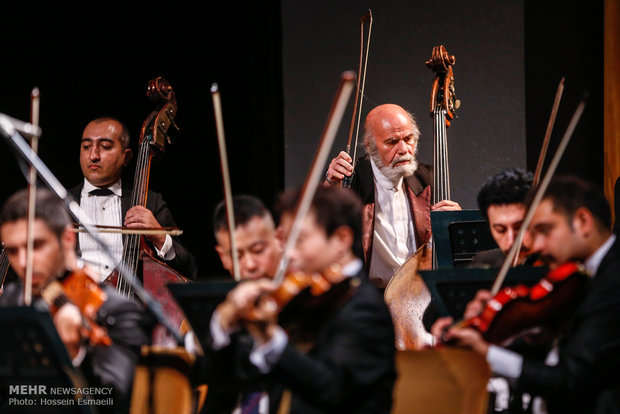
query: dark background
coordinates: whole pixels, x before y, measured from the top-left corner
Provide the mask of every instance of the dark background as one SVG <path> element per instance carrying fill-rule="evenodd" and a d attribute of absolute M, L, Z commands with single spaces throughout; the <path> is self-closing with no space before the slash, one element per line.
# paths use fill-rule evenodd
<path fill-rule="evenodd" d="M 449 130 L 453 197 L 466 208 L 474 208 L 475 193 L 484 178 L 514 164 L 534 170 L 559 79 L 565 76 L 566 85 L 549 151 L 550 159 L 584 90 L 589 92 L 588 106 L 558 170 L 573 172 L 602 184 L 603 118 L 603 2 L 568 4 L 561 2 L 509 1 L 500 6 L 483 0 L 472 2 L 446 2 L 441 7 L 405 2 L 308 2 L 304 5 L 291 1 L 221 2 L 204 7 L 172 6 L 167 9 L 133 12 L 109 5 L 91 13 L 76 11 L 70 19 L 54 10 L 37 9 L 17 12 L 0 26 L 2 49 L 0 112 L 26 121 L 29 117 L 31 88 L 41 88 L 40 122 L 43 132 L 39 147 L 40 157 L 67 188 L 80 183 L 79 139 L 86 122 L 103 114 L 118 117 L 128 125 L 136 146 L 143 120 L 156 106 L 145 97 L 148 80 L 163 75 L 173 86 L 178 102 L 177 122 L 181 132 L 172 134 L 173 142 L 159 162 L 151 167 L 150 188 L 163 193 L 184 233 L 182 239 L 199 261 L 201 279 L 223 273 L 214 249 L 210 215 L 223 194 L 210 88 L 217 81 L 221 94 L 233 193 L 257 194 L 270 208 L 278 191 L 301 183 L 311 160 L 336 89 L 338 74 L 347 69 L 357 70 L 359 47 L 359 18 L 370 8 L 375 16 L 363 116 L 373 105 L 394 99 L 417 114 L 424 140 L 432 136 L 430 119 L 425 112 L 433 74 L 423 65 L 435 44 L 443 44 L 455 57 L 456 94 L 463 102 L 460 118 Z M 26 184 L 10 147 L 0 143 L 1 200 Z M 347 121 L 334 147 L 346 144 Z M 425 162 L 428 145 L 420 148 L 420 158 Z M 135 164 L 129 165 L 126 179 L 131 179 Z"/>
<path fill-rule="evenodd" d="M 433 163 L 433 121 L 429 109 L 431 87 L 436 74 L 425 65 L 435 45 L 443 45 L 456 61 L 453 67 L 455 94 L 461 105 L 447 132 L 449 149 L 451 197 L 465 208 L 476 208 L 475 199 L 480 184 L 490 175 L 511 166 L 525 166 L 525 71 L 523 2 L 519 1 L 478 0 L 474 2 L 447 0 L 440 2 L 418 2 L 414 5 L 404 0 L 367 2 L 373 13 L 373 22 L 365 91 L 362 109 L 362 122 L 368 112 L 377 105 L 390 102 L 401 105 L 415 115 L 421 134 L 417 156 L 421 162 Z M 285 176 L 288 182 L 300 183 L 304 178 L 313 153 L 310 149 L 315 146 L 335 91 L 334 85 L 341 71 L 348 68 L 357 72 L 359 57 L 360 17 L 368 11 L 356 0 L 344 0 L 334 2 L 318 0 L 311 5 L 283 3 L 283 70 L 285 106 Z M 332 157 L 345 148 L 351 119 L 348 113 L 333 147 Z M 363 129 L 360 129 L 359 148 L 363 147 Z"/>

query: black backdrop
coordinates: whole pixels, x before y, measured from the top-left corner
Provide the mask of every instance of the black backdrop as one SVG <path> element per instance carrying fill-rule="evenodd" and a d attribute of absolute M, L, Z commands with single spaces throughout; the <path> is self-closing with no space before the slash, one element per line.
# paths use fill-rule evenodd
<path fill-rule="evenodd" d="M 206 8 L 172 5 L 167 9 L 133 12 L 108 5 L 92 12 L 71 11 L 71 18 L 56 10 L 34 9 L 5 14 L 0 30 L 2 45 L 0 112 L 25 120 L 29 118 L 29 94 L 34 85 L 41 89 L 41 126 L 44 130 L 38 153 L 56 176 L 69 188 L 81 180 L 78 158 L 78 144 L 82 129 L 90 119 L 103 115 L 117 116 L 127 124 L 136 143 L 142 121 L 154 108 L 145 95 L 148 79 L 162 75 L 173 85 L 178 101 L 177 123 L 180 129 L 161 161 L 152 167 L 151 188 L 164 194 L 184 235 L 184 241 L 198 258 L 201 278 L 221 274 L 222 270 L 213 249 L 213 239 L 210 220 L 213 207 L 223 197 L 217 143 L 209 88 L 213 82 L 218 82 L 221 92 L 233 192 L 251 193 L 260 197 L 271 207 L 275 196 L 285 185 L 284 99 L 282 78 L 281 15 L 280 2 L 264 0 L 244 3 L 212 2 Z M 554 149 L 583 90 L 591 92 L 588 106 L 559 170 L 578 173 L 602 183 L 602 3 L 569 5 L 555 1 L 542 3 L 527 0 L 524 9 L 525 65 L 526 154 L 528 168 L 534 169 L 558 80 L 566 75 L 567 83 L 550 150 Z M 0 143 L 1 200 L 25 185 L 25 181 L 7 144 Z M 132 163 L 128 169 L 128 180 L 135 167 Z M 353 20 L 360 18 L 356 9 Z"/>

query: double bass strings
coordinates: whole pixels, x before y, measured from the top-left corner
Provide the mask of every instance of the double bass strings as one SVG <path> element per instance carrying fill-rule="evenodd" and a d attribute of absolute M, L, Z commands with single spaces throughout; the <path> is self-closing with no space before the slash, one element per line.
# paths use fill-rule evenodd
<path fill-rule="evenodd" d="M 149 151 L 150 153 L 150 140 L 144 139 L 140 145 L 137 166 L 138 175 L 134 179 L 134 186 L 132 196 L 132 202 L 131 206 L 142 205 L 146 200 L 146 184 L 148 177 L 148 166 L 150 162 Z M 135 275 L 137 269 L 139 254 L 140 235 L 130 234 L 132 235 L 125 235 L 126 242 L 123 253 L 123 261 L 132 271 Z M 132 292 L 131 286 L 121 277 L 118 278 L 118 290 L 128 297 Z"/>

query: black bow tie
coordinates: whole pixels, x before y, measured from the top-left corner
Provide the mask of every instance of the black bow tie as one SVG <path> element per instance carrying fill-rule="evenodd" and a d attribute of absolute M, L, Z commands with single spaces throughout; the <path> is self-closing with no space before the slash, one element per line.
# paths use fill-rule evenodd
<path fill-rule="evenodd" d="M 115 194 L 109 188 L 101 189 L 103 188 L 99 188 L 89 191 L 89 194 L 96 196 L 109 196 Z"/>

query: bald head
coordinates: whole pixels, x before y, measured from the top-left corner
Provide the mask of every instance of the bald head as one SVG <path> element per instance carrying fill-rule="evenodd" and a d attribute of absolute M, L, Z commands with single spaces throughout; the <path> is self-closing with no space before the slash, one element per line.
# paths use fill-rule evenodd
<path fill-rule="evenodd" d="M 400 106 L 395 104 L 383 104 L 372 109 L 367 115 L 365 123 L 366 134 L 374 135 L 379 131 L 386 129 L 391 129 L 397 127 L 404 127 L 408 124 L 412 124 L 416 126 L 410 113 Z"/>
<path fill-rule="evenodd" d="M 366 117 L 364 142 L 367 150 L 375 163 L 387 178 L 393 181 L 413 174 L 418 166 L 415 158 L 420 132 L 413 116 L 402 107 L 394 104 L 383 104 L 372 109 Z"/>

